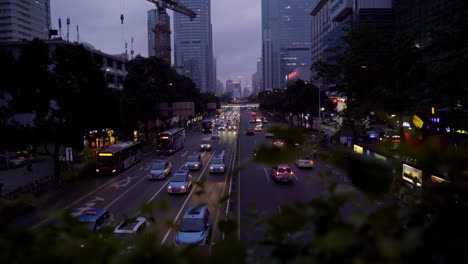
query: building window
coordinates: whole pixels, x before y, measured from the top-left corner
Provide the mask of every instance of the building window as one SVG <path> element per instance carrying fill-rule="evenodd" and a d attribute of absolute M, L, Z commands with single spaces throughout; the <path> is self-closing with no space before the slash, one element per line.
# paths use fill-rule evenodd
<path fill-rule="evenodd" d="M 114 67 L 114 65 L 112 64 L 114 64 L 112 59 L 108 58 L 106 58 L 108 68 L 109 67 Z"/>

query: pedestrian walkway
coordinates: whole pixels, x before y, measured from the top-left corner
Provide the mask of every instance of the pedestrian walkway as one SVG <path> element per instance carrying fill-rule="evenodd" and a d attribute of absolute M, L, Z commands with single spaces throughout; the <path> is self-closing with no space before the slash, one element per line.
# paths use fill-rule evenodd
<path fill-rule="evenodd" d="M 41 181 L 45 178 L 51 178 L 53 174 L 54 163 L 52 158 L 47 156 L 36 156 L 31 162 L 31 167 L 32 168 L 28 169 L 27 165 L 15 168 L 11 168 L 7 170 L 0 170 L 0 184 L 4 185 L 0 191 L 0 195 L 5 195 L 20 187 L 36 182 Z"/>

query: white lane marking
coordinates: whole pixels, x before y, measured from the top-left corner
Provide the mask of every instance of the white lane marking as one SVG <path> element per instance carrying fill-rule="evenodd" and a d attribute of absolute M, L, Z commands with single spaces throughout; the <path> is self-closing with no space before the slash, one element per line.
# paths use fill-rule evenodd
<path fill-rule="evenodd" d="M 201 153 L 201 157 L 205 157 L 203 156 L 208 152 L 204 151 Z"/>
<path fill-rule="evenodd" d="M 121 180 L 116 183 L 112 184 L 111 186 L 117 189 L 126 187 L 129 183 L 130 184 L 132 179 L 139 178 L 135 176 L 132 177 L 128 176 L 126 178 Z"/>
<path fill-rule="evenodd" d="M 183 157 L 188 154 L 188 151 L 184 152 L 182 155 L 181 153 L 181 157 Z"/>
<path fill-rule="evenodd" d="M 170 180 L 170 178 L 168 175 L 168 180 L 166 180 L 166 181 L 161 187 L 147 202 L 147 204 L 151 203 L 154 198 L 167 186 Z M 139 211 L 137 212 L 135 217 L 138 217 L 140 215 L 141 211 Z M 180 171 L 184 166 L 184 165 L 183 163 L 179 169 Z"/>
<path fill-rule="evenodd" d="M 76 217 L 77 216 L 81 215 L 86 211 L 93 208 L 97 202 L 102 201 L 104 201 L 104 199 L 96 196 L 93 200 L 91 200 L 84 205 L 86 206 L 83 206 L 77 209 L 72 215 Z"/>
<path fill-rule="evenodd" d="M 254 141 L 254 145 L 257 145 L 257 143 L 255 139 Z"/>
<path fill-rule="evenodd" d="M 270 178 L 268 172 L 266 168 L 264 168 L 265 174 L 268 182 L 269 180 L 270 182 Z"/>
<path fill-rule="evenodd" d="M 295 179 L 299 182 L 300 182 L 298 178 L 295 173 L 293 175 Z"/>
<path fill-rule="evenodd" d="M 196 188 L 192 188 L 191 192 L 189 194 L 178 212 L 178 213 L 174 219 L 174 220 L 171 225 L 175 225 L 179 217 L 186 205 Z M 172 226 L 166 233 L 161 242 L 161 245 L 163 245 L 167 239 L 169 235 L 172 230 Z M 203 170 L 202 172 L 197 179 L 197 181 L 199 181 L 203 175 L 205 171 L 208 166 L 206 166 Z M 213 155 L 210 158 L 208 162 L 209 164 L 214 154 L 215 156 L 215 151 L 213 151 Z"/>

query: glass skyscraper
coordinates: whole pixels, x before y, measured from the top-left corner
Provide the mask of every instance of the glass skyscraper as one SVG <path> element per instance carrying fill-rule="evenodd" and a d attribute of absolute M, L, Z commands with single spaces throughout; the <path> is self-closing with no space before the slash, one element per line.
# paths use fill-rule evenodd
<path fill-rule="evenodd" d="M 157 23 L 157 9 L 152 9 L 147 12 L 148 20 L 147 19 L 148 32 L 148 57 L 155 56 L 155 35 L 154 30 Z"/>
<path fill-rule="evenodd" d="M 50 0 L 0 0 L 0 41 L 12 41 L 31 40 L 35 38 L 44 39 L 48 39 L 51 22 L 50 7 Z"/>
<path fill-rule="evenodd" d="M 285 76 L 296 68 L 310 65 L 311 61 L 311 56 L 310 52 L 311 44 L 311 18 L 310 13 L 312 9 L 312 4 L 310 0 L 262 0 L 262 49 L 264 90 L 281 89 L 285 87 Z"/>
<path fill-rule="evenodd" d="M 210 0 L 180 0 L 181 4 L 192 10 L 197 14 L 196 18 L 192 20 L 187 16 L 174 12 L 174 54 L 175 66 L 180 74 L 182 74 L 192 79 L 198 89 L 204 92 L 214 92 L 215 84 L 213 80 L 216 80 L 214 74 L 212 38 L 212 30 L 211 17 Z"/>

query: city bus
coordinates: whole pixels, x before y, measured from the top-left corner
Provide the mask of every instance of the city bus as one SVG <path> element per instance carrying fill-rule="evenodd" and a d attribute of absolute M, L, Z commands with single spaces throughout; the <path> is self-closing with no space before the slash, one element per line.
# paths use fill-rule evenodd
<path fill-rule="evenodd" d="M 205 133 L 211 133 L 213 129 L 213 120 L 211 119 L 207 119 L 203 120 L 201 124 L 202 128 L 202 132 Z"/>
<path fill-rule="evenodd" d="M 97 151 L 97 159 L 96 172 L 101 173 L 117 173 L 130 167 L 138 162 L 142 160 L 142 145 L 140 141 L 127 141 L 108 146 L 104 148 Z"/>
<path fill-rule="evenodd" d="M 157 152 L 161 154 L 172 154 L 183 147 L 185 142 L 185 137 L 186 133 L 185 128 L 174 128 L 165 131 L 158 134 L 157 139 L 156 148 L 157 146 Z"/>

